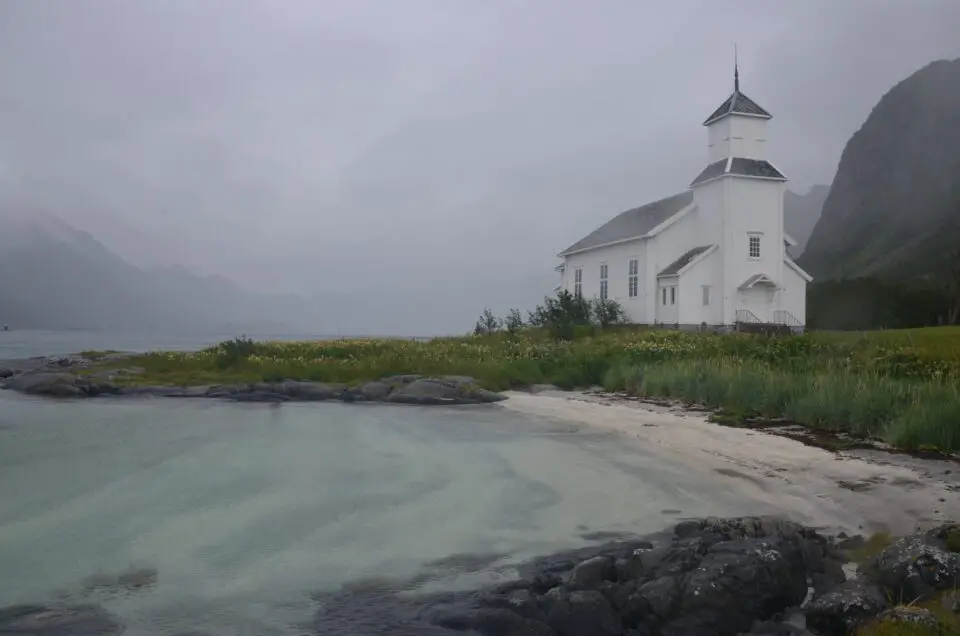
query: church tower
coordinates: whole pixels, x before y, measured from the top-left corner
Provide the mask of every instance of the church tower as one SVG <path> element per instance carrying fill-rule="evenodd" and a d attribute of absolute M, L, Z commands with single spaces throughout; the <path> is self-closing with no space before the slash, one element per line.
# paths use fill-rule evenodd
<path fill-rule="evenodd" d="M 691 183 L 698 212 L 703 240 L 719 246 L 723 272 L 722 321 L 730 325 L 741 316 L 754 315 L 762 322 L 772 321 L 778 308 L 784 262 L 783 200 L 786 178 L 768 159 L 768 125 L 773 116 L 741 91 L 738 65 L 735 64 L 733 93 L 702 122 L 707 129 L 708 142 L 707 165 Z"/>

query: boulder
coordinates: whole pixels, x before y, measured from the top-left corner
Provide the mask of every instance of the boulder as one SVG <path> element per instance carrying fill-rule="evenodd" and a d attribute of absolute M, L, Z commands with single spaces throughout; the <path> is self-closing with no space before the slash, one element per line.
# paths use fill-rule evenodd
<path fill-rule="evenodd" d="M 551 605 L 547 618 L 547 624 L 560 636 L 621 636 L 622 628 L 620 619 L 607 600 L 598 590 L 572 591 L 564 597 L 557 597 Z"/>
<path fill-rule="evenodd" d="M 54 397 L 86 397 L 85 393 L 77 384 L 78 378 L 75 374 L 60 372 L 32 372 L 10 377 L 3 381 L 2 388 L 17 391 L 27 394 Z"/>
<path fill-rule="evenodd" d="M 358 390 L 358 392 L 364 399 L 372 401 L 379 401 L 384 399 L 388 396 L 392 389 L 390 385 L 383 381 L 374 381 L 363 384 Z"/>
<path fill-rule="evenodd" d="M 831 590 L 815 596 L 804 609 L 808 627 L 826 636 L 842 636 L 853 630 L 857 626 L 876 616 L 887 606 L 885 598 L 879 587 L 863 578 L 859 578 L 843 583 Z"/>
<path fill-rule="evenodd" d="M 322 383 L 304 382 L 287 380 L 274 387 L 275 392 L 286 396 L 293 400 L 300 401 L 323 401 L 336 398 L 343 391 L 339 387 L 335 387 Z"/>
<path fill-rule="evenodd" d="M 12 377 L 14 373 L 13 369 L 7 368 L 0 368 L 0 380 Z"/>
<path fill-rule="evenodd" d="M 582 562 L 574 568 L 568 584 L 571 589 L 595 590 L 600 588 L 602 582 L 615 580 L 617 576 L 614 559 L 609 556 L 598 556 Z"/>
<path fill-rule="evenodd" d="M 393 403 L 426 405 L 447 404 L 476 404 L 503 401 L 504 397 L 496 393 L 479 388 L 471 378 L 453 378 L 419 379 L 414 380 L 405 385 L 398 388 L 386 397 L 385 401 Z"/>
<path fill-rule="evenodd" d="M 960 553 L 950 551 L 947 546 L 947 538 L 951 532 L 956 532 L 956 524 L 946 524 L 922 534 L 908 536 L 894 542 L 864 568 L 867 575 L 875 579 L 891 597 L 896 599 L 923 600 L 931 598 L 936 592 L 954 589 L 960 579 Z"/>

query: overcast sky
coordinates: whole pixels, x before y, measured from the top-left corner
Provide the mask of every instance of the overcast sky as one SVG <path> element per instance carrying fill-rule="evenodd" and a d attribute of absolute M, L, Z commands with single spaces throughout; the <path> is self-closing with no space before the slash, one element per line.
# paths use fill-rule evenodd
<path fill-rule="evenodd" d="M 251 288 L 321 294 L 334 291 L 385 299 L 414 288 L 418 299 L 403 311 L 456 329 L 486 307 L 530 306 L 556 283 L 554 254 L 621 210 L 681 191 L 706 163 L 706 131 L 700 124 L 732 89 L 733 46 L 738 42 L 742 90 L 772 113 L 772 158 L 799 191 L 831 180 L 844 144 L 891 85 L 935 59 L 960 57 L 960 3 L 956 0 L 679 0 L 675 2 L 554 0 L 0 0 L 0 183 L 93 234 L 128 260 L 147 266 L 179 263 L 201 273 L 222 273 Z"/>

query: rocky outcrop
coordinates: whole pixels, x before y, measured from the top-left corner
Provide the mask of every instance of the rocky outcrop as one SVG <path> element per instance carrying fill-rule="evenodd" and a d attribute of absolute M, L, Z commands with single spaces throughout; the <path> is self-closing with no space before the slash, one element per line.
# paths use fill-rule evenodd
<path fill-rule="evenodd" d="M 947 525 L 897 541 L 862 567 L 855 579 L 845 580 L 840 561 L 846 548 L 814 531 L 791 522 L 769 517 L 689 520 L 676 525 L 671 533 L 646 539 L 632 538 L 536 558 L 515 568 L 519 577 L 484 589 L 423 594 L 416 591 L 420 585 L 436 580 L 431 570 L 404 582 L 377 578 L 346 585 L 341 590 L 313 596 L 319 605 L 312 632 L 329 636 L 709 636 L 848 636 L 870 620 L 933 626 L 940 620 L 934 612 L 911 602 L 931 600 L 939 591 L 952 589 L 958 553 L 951 550 L 958 525 Z M 124 630 L 114 617 L 94 605 L 22 606 L 0 609 L 0 635 L 75 636 L 112 636 Z M 156 571 L 144 569 L 92 580 L 99 586 L 139 589 L 156 581 Z M 948 591 L 939 598 L 944 612 L 960 612 L 960 597 Z M 891 606 L 897 592 L 919 595 Z"/>
<path fill-rule="evenodd" d="M 89 366 L 85 358 L 55 358 L 45 364 L 18 373 L 12 372 L 0 381 L 0 388 L 32 395 L 60 398 L 88 398 L 100 396 L 122 396 L 196 398 L 216 398 L 240 402 L 314 402 L 332 400 L 347 402 L 381 402 L 395 404 L 430 405 L 460 405 L 493 403 L 507 399 L 500 394 L 483 389 L 471 378 L 459 376 L 432 378 L 410 375 L 391 376 L 357 386 L 290 380 L 268 383 L 264 382 L 208 386 L 131 386 L 118 381 L 119 376 L 138 374 L 137 369 L 118 369 L 91 375 L 81 373 Z"/>
<path fill-rule="evenodd" d="M 728 520 L 712 519 L 685 522 L 676 526 L 672 536 L 662 541 L 631 540 L 557 554 L 536 560 L 519 568 L 521 579 L 470 594 L 451 594 L 419 599 L 416 608 L 394 598 L 386 600 L 381 591 L 377 597 L 349 594 L 328 598 L 317 616 L 317 628 L 323 633 L 343 620 L 354 604 L 364 607 L 365 621 L 405 625 L 409 633 L 564 636 L 735 636 L 739 634 L 809 634 L 802 624 L 801 606 L 808 594 L 812 576 L 827 572 L 826 563 L 832 556 L 827 540 L 813 531 L 786 521 L 769 518 L 745 518 Z"/>
<path fill-rule="evenodd" d="M 937 620 L 931 612 L 904 605 L 890 606 L 893 590 L 904 589 L 916 576 L 922 553 L 941 564 L 951 564 L 958 555 L 949 551 L 946 537 L 954 526 L 945 526 L 892 545 L 855 579 L 845 580 L 840 545 L 810 529 L 777 518 L 752 518 L 688 520 L 675 526 L 671 536 L 623 541 L 542 557 L 519 567 L 520 579 L 471 593 L 460 592 L 427 596 L 393 595 L 381 587 L 348 589 L 325 598 L 316 618 L 317 632 L 328 634 L 365 633 L 360 625 L 379 626 L 382 634 L 460 634 L 549 636 L 847 636 L 869 620 L 931 624 Z M 947 570 L 938 570 L 939 574 L 925 578 L 923 599 L 942 587 Z M 953 597 L 943 599 L 952 608 Z"/>
<path fill-rule="evenodd" d="M 822 206 L 822 213 L 798 262 L 818 281 L 868 276 L 901 278 L 930 277 L 938 280 L 951 258 L 959 236 L 957 177 L 960 172 L 960 121 L 956 114 L 960 108 L 960 59 L 934 61 L 898 83 L 882 96 L 860 129 L 851 137 L 843 151 L 834 181 Z"/>

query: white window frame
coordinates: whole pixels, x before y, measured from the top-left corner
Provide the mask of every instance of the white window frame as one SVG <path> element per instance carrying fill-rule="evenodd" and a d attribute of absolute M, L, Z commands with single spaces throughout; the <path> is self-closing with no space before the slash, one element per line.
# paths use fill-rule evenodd
<path fill-rule="evenodd" d="M 670 289 L 670 304 L 675 306 L 676 302 L 676 291 L 677 287 L 675 286 L 671 286 Z"/>
<path fill-rule="evenodd" d="M 763 234 L 760 232 L 750 232 L 748 235 L 748 258 L 751 260 L 760 260 L 762 257 L 761 245 L 762 247 L 762 238 Z"/>
<path fill-rule="evenodd" d="M 574 296 L 578 298 L 582 298 L 582 267 L 578 267 L 574 269 Z"/>
<path fill-rule="evenodd" d="M 711 286 L 707 285 L 702 285 L 702 303 L 705 307 L 710 305 L 710 298 Z"/>
<path fill-rule="evenodd" d="M 607 300 L 608 296 L 608 277 L 609 271 L 608 264 L 604 263 L 600 263 L 600 300 Z"/>
<path fill-rule="evenodd" d="M 634 298 L 638 296 L 638 282 L 639 260 L 638 258 L 631 258 L 628 262 L 628 295 L 630 298 Z"/>

